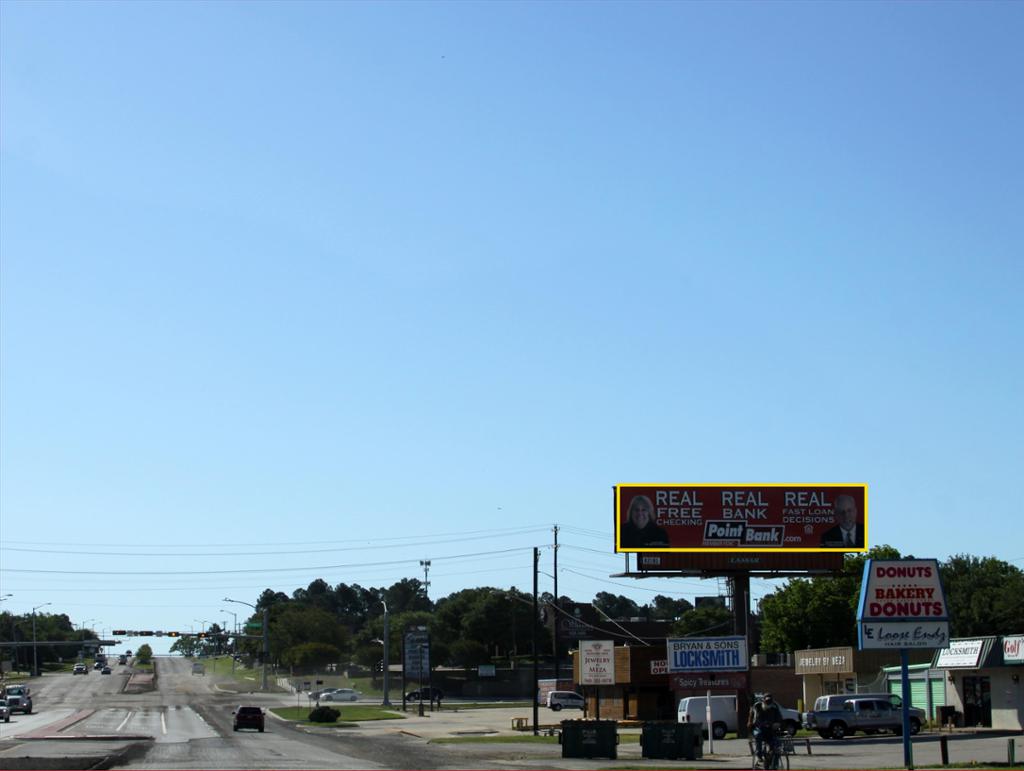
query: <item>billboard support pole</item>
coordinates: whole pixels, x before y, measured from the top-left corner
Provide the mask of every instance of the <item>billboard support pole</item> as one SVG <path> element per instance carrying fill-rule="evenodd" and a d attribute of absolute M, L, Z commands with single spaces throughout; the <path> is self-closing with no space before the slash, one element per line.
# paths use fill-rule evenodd
<path fill-rule="evenodd" d="M 748 632 L 749 601 L 750 587 L 750 573 L 745 571 L 733 576 L 731 582 L 733 594 L 732 598 L 733 610 L 734 634 L 747 638 Z M 738 690 L 736 703 L 737 715 L 737 738 L 743 739 L 748 737 L 746 721 L 750 706 L 749 699 L 749 690 L 750 682 L 748 678 L 748 687 Z M 747 654 L 749 658 L 750 652 L 748 643 Z M 743 663 L 749 668 L 749 661 Z"/>
<path fill-rule="evenodd" d="M 913 757 L 910 727 L 910 688 L 908 666 L 909 657 L 907 648 L 900 648 L 901 676 L 902 720 L 902 737 L 904 764 L 907 769 L 913 769 Z"/>

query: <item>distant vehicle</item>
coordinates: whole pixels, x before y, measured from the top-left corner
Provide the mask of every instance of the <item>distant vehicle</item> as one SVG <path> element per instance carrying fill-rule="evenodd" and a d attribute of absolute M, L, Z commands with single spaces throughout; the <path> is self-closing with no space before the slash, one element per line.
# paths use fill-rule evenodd
<path fill-rule="evenodd" d="M 327 694 L 332 693 L 338 690 L 338 688 L 330 687 L 308 693 L 308 698 L 316 700 L 323 698 Z"/>
<path fill-rule="evenodd" d="M 73 666 L 72 673 L 74 675 L 79 675 L 77 674 L 87 675 L 89 671 L 87 667 L 84 663 L 77 663 Z"/>
<path fill-rule="evenodd" d="M 337 688 L 328 693 L 322 694 L 319 698 L 320 701 L 332 702 L 351 701 L 357 701 L 359 696 L 359 692 L 352 689 L 342 688 Z"/>
<path fill-rule="evenodd" d="M 260 732 L 264 732 L 265 724 L 265 718 L 264 713 L 261 708 L 252 706 L 239 706 L 234 712 L 233 730 L 237 731 L 241 728 L 255 728 Z"/>
<path fill-rule="evenodd" d="M 585 701 L 583 697 L 577 693 L 572 691 L 552 691 L 547 694 L 546 706 L 554 711 L 559 711 L 564 708 L 577 709 L 585 709 Z"/>
<path fill-rule="evenodd" d="M 859 731 L 870 735 L 882 730 L 890 731 L 897 735 L 902 734 L 902 700 L 892 694 L 860 695 L 847 695 L 841 703 L 829 702 L 827 697 L 821 697 L 816 701 L 814 710 L 808 714 L 807 722 L 810 729 L 818 732 L 821 737 L 840 740 Z M 926 714 L 922 709 L 910 707 L 910 734 L 918 734 Z M 819 705 L 830 709 L 818 709 Z"/>
<path fill-rule="evenodd" d="M 120 665 L 127 665 L 127 656 L 123 654 L 119 656 L 118 663 Z"/>
<path fill-rule="evenodd" d="M 94 662 L 93 669 L 101 670 L 104 665 L 103 661 L 102 661 L 98 659 Z"/>
<path fill-rule="evenodd" d="M 406 701 L 420 701 L 422 691 L 422 700 L 427 701 L 437 700 L 439 701 L 443 699 L 443 692 L 438 687 L 425 687 L 421 689 L 412 691 L 405 696 Z"/>
<path fill-rule="evenodd" d="M 33 706 L 30 687 L 25 685 L 7 685 L 2 696 L 6 700 L 9 711 L 12 713 L 16 711 L 31 715 Z"/>
<path fill-rule="evenodd" d="M 6 723 L 10 723 L 10 710 L 5 699 L 0 699 L 0 718 Z"/>
<path fill-rule="evenodd" d="M 716 739 L 723 739 L 727 732 L 737 732 L 737 711 L 736 696 L 730 695 L 713 696 L 711 698 L 711 735 Z M 708 702 L 706 696 L 693 696 L 680 699 L 677 711 L 677 722 L 682 723 L 697 723 L 702 725 L 702 732 L 708 732 L 706 711 Z"/>
<path fill-rule="evenodd" d="M 200 675 L 205 675 L 205 664 L 196 662 L 192 664 L 191 671 L 193 675 L 199 674 Z"/>
<path fill-rule="evenodd" d="M 109 666 L 104 666 L 101 670 L 101 674 L 104 675 L 109 675 L 113 672 Z"/>

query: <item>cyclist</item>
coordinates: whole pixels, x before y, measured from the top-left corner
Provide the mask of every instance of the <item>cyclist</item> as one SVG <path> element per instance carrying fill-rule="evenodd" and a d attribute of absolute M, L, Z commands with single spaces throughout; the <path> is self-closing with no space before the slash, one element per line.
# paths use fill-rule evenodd
<path fill-rule="evenodd" d="M 777 747 L 778 741 L 778 727 L 782 721 L 781 711 L 770 692 L 766 692 L 751 708 L 749 713 L 747 727 L 751 729 L 755 740 L 756 754 L 759 760 L 764 761 L 764 747 L 766 741 L 769 747 Z"/>

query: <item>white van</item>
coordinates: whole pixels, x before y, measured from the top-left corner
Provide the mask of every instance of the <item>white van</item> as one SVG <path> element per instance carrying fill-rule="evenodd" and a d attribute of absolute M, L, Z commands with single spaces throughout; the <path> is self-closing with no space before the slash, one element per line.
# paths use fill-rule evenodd
<path fill-rule="evenodd" d="M 564 708 L 573 708 L 584 709 L 584 698 L 575 692 L 569 691 L 552 691 L 548 693 L 546 706 L 554 711 L 558 711 Z"/>
<path fill-rule="evenodd" d="M 712 736 L 716 739 L 723 739 L 727 732 L 737 732 L 737 701 L 735 695 L 712 695 L 711 703 Z M 706 716 L 707 700 L 706 696 L 683 697 L 679 702 L 677 714 L 677 723 L 702 723 L 702 731 L 707 734 Z"/>

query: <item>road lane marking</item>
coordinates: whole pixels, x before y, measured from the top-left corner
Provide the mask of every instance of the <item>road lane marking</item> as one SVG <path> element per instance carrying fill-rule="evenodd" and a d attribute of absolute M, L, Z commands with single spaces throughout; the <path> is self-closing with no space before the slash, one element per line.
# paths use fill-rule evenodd
<path fill-rule="evenodd" d="M 122 730 L 129 721 L 134 713 L 132 711 L 128 711 L 127 715 L 120 725 L 117 727 L 116 732 L 121 732 Z"/>
<path fill-rule="evenodd" d="M 167 730 L 165 718 L 165 712 L 161 711 L 161 726 L 163 735 L 167 735 Z"/>

